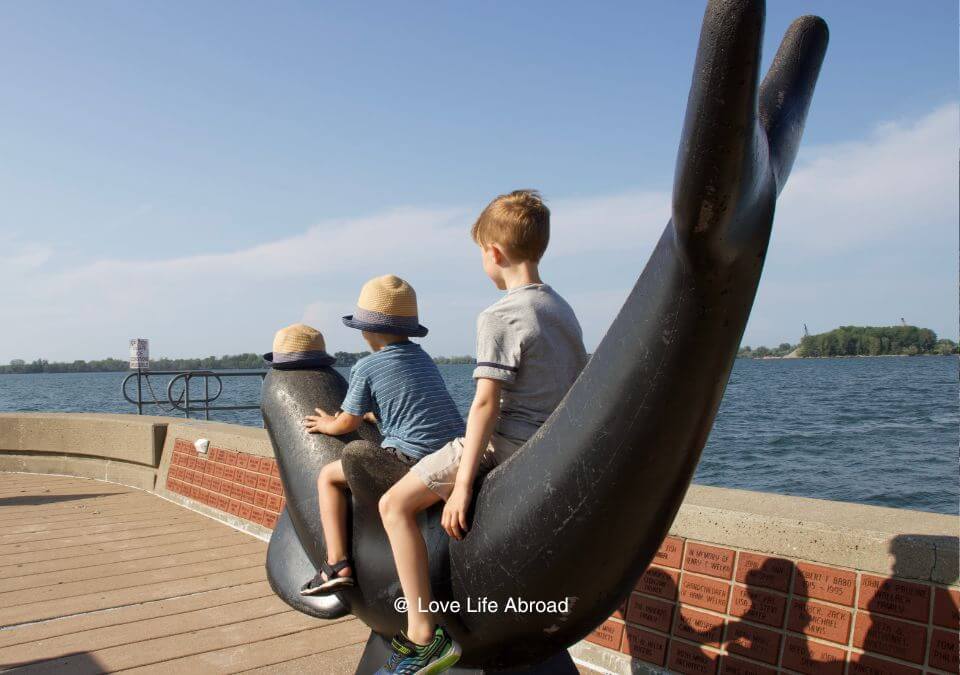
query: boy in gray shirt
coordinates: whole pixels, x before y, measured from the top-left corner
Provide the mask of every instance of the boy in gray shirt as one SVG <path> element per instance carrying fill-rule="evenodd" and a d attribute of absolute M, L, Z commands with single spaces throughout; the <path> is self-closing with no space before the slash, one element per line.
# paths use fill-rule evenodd
<path fill-rule="evenodd" d="M 535 191 L 521 190 L 495 198 L 482 213 L 470 232 L 481 250 L 484 272 L 506 295 L 478 316 L 476 394 L 470 410 L 464 438 L 457 438 L 419 461 L 410 471 L 384 494 L 379 503 L 381 517 L 390 542 L 407 605 L 407 631 L 393 638 L 393 652 L 381 673 L 413 672 L 429 667 L 431 674 L 450 668 L 450 660 L 435 657 L 435 644 L 452 640 L 427 609 L 431 600 L 426 547 L 416 522 L 416 515 L 439 501 L 446 500 L 441 523 L 450 536 L 461 540 L 468 527 L 467 517 L 476 478 L 509 458 L 545 422 L 578 376 L 587 360 L 579 324 L 569 304 L 540 279 L 538 265 L 549 240 L 549 211 Z M 459 654 L 459 646 L 452 642 L 452 650 Z"/>

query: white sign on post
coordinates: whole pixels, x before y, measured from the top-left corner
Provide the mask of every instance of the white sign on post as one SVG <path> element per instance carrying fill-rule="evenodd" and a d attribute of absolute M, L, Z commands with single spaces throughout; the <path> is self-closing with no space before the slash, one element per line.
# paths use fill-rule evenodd
<path fill-rule="evenodd" d="M 131 369 L 149 369 L 149 340 L 139 338 L 129 340 L 129 364 Z"/>

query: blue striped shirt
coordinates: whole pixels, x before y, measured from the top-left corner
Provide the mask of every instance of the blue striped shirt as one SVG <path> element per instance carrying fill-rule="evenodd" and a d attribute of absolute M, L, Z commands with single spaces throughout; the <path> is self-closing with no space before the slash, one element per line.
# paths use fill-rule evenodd
<path fill-rule="evenodd" d="M 383 439 L 381 447 L 392 447 L 414 458 L 418 459 L 439 449 L 449 441 L 465 435 L 464 423 L 443 381 L 438 368 L 429 355 L 417 344 L 408 341 L 392 344 L 359 360 L 351 370 L 349 387 L 341 407 L 344 412 L 359 416 L 372 411 L 378 418 Z"/>

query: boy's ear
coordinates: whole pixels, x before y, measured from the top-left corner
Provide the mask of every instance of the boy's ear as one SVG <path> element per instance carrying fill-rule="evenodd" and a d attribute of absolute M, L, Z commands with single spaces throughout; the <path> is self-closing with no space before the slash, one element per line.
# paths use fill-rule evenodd
<path fill-rule="evenodd" d="M 506 257 L 498 244 L 490 244 L 489 249 L 490 247 L 493 262 L 498 266 L 502 265 Z"/>

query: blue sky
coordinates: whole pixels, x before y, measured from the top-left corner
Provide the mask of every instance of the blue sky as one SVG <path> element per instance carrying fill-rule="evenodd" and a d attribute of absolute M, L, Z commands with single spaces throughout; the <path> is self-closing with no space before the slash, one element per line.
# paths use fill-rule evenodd
<path fill-rule="evenodd" d="M 406 277 L 417 287 L 430 335 L 423 344 L 435 354 L 472 353 L 475 314 L 496 298 L 467 235 L 473 217 L 492 196 L 516 187 L 538 187 L 554 211 L 554 243 L 544 262 L 544 277 L 570 299 L 584 324 L 588 349 L 594 347 L 640 271 L 669 213 L 669 193 L 702 12 L 703 3 L 365 3 L 334 7 L 313 3 L 5 3 L 0 10 L 0 74 L 6 91 L 0 113 L 0 306 L 5 306 L 0 359 L 71 359 L 123 355 L 128 337 L 150 337 L 153 353 L 180 356 L 266 350 L 276 327 L 305 319 L 325 332 L 333 349 L 361 349 L 360 336 L 338 325 L 366 278 L 390 271 Z M 798 339 L 803 323 L 818 331 L 844 323 L 883 325 L 906 319 L 957 339 L 958 10 L 956 2 L 797 2 L 773 1 L 768 8 L 764 60 L 768 64 L 789 21 L 804 13 L 821 14 L 831 26 L 831 42 L 793 178 L 781 200 L 766 270 L 744 342 L 774 344 Z"/>

